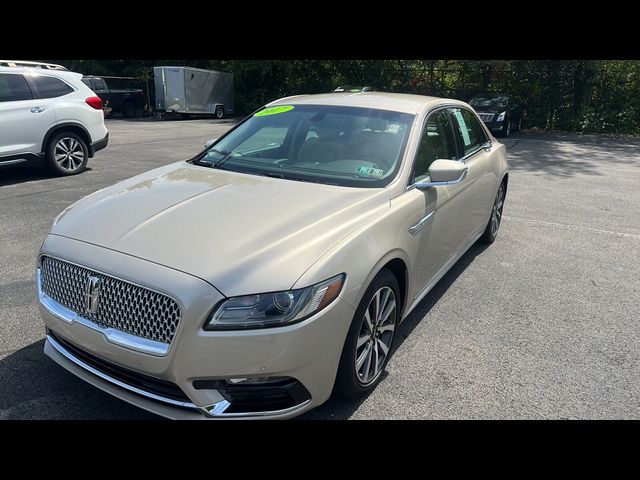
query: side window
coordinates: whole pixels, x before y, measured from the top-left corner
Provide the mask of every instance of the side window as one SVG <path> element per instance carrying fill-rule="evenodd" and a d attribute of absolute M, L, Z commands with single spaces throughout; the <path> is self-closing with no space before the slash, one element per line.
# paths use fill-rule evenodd
<path fill-rule="evenodd" d="M 102 79 L 94 79 L 95 91 L 103 91 L 107 90 L 106 82 Z"/>
<path fill-rule="evenodd" d="M 33 96 L 30 88 L 23 76 L 18 74 L 0 74 L 0 102 L 8 102 L 13 101 L 28 100 L 33 98 Z"/>
<path fill-rule="evenodd" d="M 457 160 L 457 151 L 455 141 L 448 114 L 445 110 L 439 110 L 430 115 L 427 120 L 420 142 L 414 163 L 414 171 L 411 184 L 428 178 L 428 170 L 432 162 L 438 159 L 446 159 Z"/>
<path fill-rule="evenodd" d="M 453 108 L 450 109 L 460 137 L 463 145 L 464 153 L 466 155 L 480 148 L 487 140 L 487 138 L 483 129 L 474 115 L 466 109 Z"/>
<path fill-rule="evenodd" d="M 59 97 L 73 92 L 74 91 L 71 87 L 61 80 L 53 77 L 41 75 L 36 75 L 32 77 L 41 98 L 50 98 Z"/>
<path fill-rule="evenodd" d="M 93 90 L 94 88 L 92 84 L 92 83 L 91 79 L 83 77 L 81 81 L 88 87 Z"/>

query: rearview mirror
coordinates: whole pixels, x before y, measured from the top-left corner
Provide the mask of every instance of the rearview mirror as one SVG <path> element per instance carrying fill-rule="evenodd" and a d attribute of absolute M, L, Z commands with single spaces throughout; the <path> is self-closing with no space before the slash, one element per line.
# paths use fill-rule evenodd
<path fill-rule="evenodd" d="M 426 181 L 416 182 L 414 186 L 418 189 L 423 190 L 433 187 L 451 185 L 461 182 L 466 176 L 468 168 L 464 163 L 453 160 L 439 159 L 434 161 L 428 169 L 430 180 Z"/>
<path fill-rule="evenodd" d="M 213 145 L 217 140 L 217 138 L 207 140 L 204 144 L 204 147 L 207 149 Z"/>

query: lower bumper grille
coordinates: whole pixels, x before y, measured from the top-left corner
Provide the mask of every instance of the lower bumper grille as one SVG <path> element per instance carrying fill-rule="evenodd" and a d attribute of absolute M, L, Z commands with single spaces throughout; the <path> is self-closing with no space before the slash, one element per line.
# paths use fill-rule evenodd
<path fill-rule="evenodd" d="M 49 331 L 49 335 L 67 351 L 78 359 L 91 367 L 107 376 L 115 379 L 136 389 L 178 402 L 190 403 L 191 401 L 177 385 L 171 382 L 146 375 L 129 369 L 105 360 L 87 352 L 51 331 Z"/>

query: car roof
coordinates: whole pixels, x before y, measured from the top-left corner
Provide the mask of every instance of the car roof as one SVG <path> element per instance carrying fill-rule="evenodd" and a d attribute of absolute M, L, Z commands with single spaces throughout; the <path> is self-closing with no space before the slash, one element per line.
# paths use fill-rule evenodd
<path fill-rule="evenodd" d="M 458 100 L 436 97 L 398 93 L 380 92 L 360 92 L 351 94 L 339 93 L 304 95 L 282 98 L 268 104 L 270 106 L 287 104 L 288 105 L 328 105 L 370 108 L 395 111 L 414 114 L 421 112 L 428 108 L 442 104 L 458 104 L 466 106 L 464 102 Z"/>
<path fill-rule="evenodd" d="M 37 74 L 48 75 L 62 78 L 73 79 L 77 79 L 82 77 L 82 74 L 66 70 L 45 69 L 37 67 L 22 67 L 18 66 L 14 67 L 10 67 L 0 66 L 0 72 L 5 73 L 32 74 Z"/>

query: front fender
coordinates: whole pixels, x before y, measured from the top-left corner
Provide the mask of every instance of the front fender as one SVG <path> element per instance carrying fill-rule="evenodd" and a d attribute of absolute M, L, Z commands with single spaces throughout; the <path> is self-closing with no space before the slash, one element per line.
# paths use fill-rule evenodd
<path fill-rule="evenodd" d="M 294 288 L 308 286 L 340 273 L 347 273 L 346 281 L 340 296 L 355 309 L 356 309 L 371 281 L 386 264 L 395 259 L 401 259 L 407 270 L 404 307 L 408 305 L 412 292 L 414 266 L 411 259 L 416 257 L 418 244 L 407 232 L 407 224 L 414 218 L 412 206 L 405 203 L 389 209 L 375 220 L 353 232 L 336 244 L 309 268 L 295 283 Z"/>

